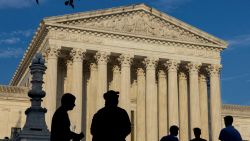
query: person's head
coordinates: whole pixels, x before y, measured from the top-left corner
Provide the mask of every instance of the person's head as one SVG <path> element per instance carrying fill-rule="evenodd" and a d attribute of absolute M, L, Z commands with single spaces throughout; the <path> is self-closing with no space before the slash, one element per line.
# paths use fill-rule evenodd
<path fill-rule="evenodd" d="M 233 117 L 229 115 L 224 117 L 224 122 L 226 127 L 232 125 L 233 121 Z"/>
<path fill-rule="evenodd" d="M 174 125 L 170 127 L 170 134 L 176 136 L 178 135 L 178 130 L 179 130 L 178 126 Z"/>
<path fill-rule="evenodd" d="M 196 138 L 200 138 L 201 133 L 201 129 L 199 128 L 194 128 L 193 131 Z"/>
<path fill-rule="evenodd" d="M 62 96 L 61 101 L 61 103 L 62 107 L 66 108 L 68 110 L 72 110 L 73 109 L 75 105 L 75 101 L 76 97 L 70 93 L 66 93 Z"/>
<path fill-rule="evenodd" d="M 110 90 L 106 92 L 106 94 L 105 92 L 103 96 L 105 100 L 105 106 L 117 106 L 118 105 L 118 101 L 119 95 L 118 96 L 119 92 L 117 91 Z"/>

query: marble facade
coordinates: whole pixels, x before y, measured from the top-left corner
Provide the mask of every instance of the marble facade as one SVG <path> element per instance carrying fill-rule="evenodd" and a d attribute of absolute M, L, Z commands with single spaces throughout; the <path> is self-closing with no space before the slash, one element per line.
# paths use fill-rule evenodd
<path fill-rule="evenodd" d="M 103 93 L 111 89 L 120 91 L 119 106 L 123 108 L 129 113 L 133 127 L 133 133 L 126 139 L 129 141 L 156 141 L 168 133 L 168 130 L 171 125 L 178 125 L 180 128 L 179 140 L 186 141 L 193 137 L 192 129 L 199 126 L 202 130 L 202 137 L 210 141 L 217 141 L 219 132 L 222 127 L 222 107 L 220 93 L 220 80 L 221 58 L 220 54 L 227 46 L 226 42 L 206 33 L 155 9 L 149 7 L 143 4 L 114 8 L 96 11 L 79 13 L 68 15 L 45 18 L 40 24 L 11 82 L 11 86 L 25 86 L 29 85 L 30 75 L 28 69 L 32 58 L 36 52 L 40 52 L 45 55 L 47 67 L 44 86 L 47 95 L 44 100 L 44 106 L 49 110 L 45 117 L 49 128 L 50 127 L 52 115 L 59 105 L 62 94 L 68 92 L 72 93 L 77 97 L 75 109 L 70 114 L 72 125 L 72 130 L 77 132 L 84 131 L 86 134 L 86 141 L 91 141 L 91 136 L 89 130 L 93 114 L 99 109 L 104 106 Z"/>

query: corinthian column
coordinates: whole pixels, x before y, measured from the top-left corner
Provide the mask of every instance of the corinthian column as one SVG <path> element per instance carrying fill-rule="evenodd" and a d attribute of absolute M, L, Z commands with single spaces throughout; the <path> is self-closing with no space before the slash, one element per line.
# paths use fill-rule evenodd
<path fill-rule="evenodd" d="M 112 71 L 113 69 L 113 76 L 112 85 L 112 89 L 116 91 L 120 91 L 121 84 L 120 86 L 121 82 L 121 76 L 120 67 L 118 65 L 114 65 Z"/>
<path fill-rule="evenodd" d="M 155 82 L 156 82 L 155 73 L 155 69 L 158 59 L 152 58 L 147 58 L 143 61 L 146 65 L 146 141 L 154 141 L 158 140 L 158 131 L 157 112 L 157 96 Z"/>
<path fill-rule="evenodd" d="M 163 70 L 159 70 L 158 73 L 158 103 L 159 113 L 158 111 L 159 118 L 158 122 L 159 128 L 159 137 L 165 136 L 168 130 L 168 118 L 167 110 L 168 112 L 167 99 L 167 85 L 166 74 Z"/>
<path fill-rule="evenodd" d="M 208 102 L 207 85 L 207 80 L 206 75 L 201 73 L 199 79 L 199 85 L 200 89 L 199 87 L 200 93 L 200 103 L 201 119 L 201 124 L 202 122 L 201 126 L 202 134 L 201 133 L 202 138 L 207 139 L 205 140 L 209 140 L 209 133 L 208 128 L 209 130 L 208 123 Z"/>
<path fill-rule="evenodd" d="M 90 141 L 92 137 L 90 133 L 89 135 L 90 131 L 91 123 L 93 116 L 96 111 L 96 102 L 97 96 L 96 98 L 97 86 L 96 84 L 97 80 L 97 66 L 95 62 L 91 62 L 90 65 L 90 76 L 88 88 L 87 99 L 86 104 L 87 102 L 87 111 L 86 128 L 86 141 Z"/>
<path fill-rule="evenodd" d="M 96 110 L 98 110 L 102 107 L 104 106 L 104 102 L 103 95 L 106 91 L 107 93 L 107 67 L 108 57 L 108 53 L 106 52 L 101 52 L 101 51 L 96 53 L 95 57 L 97 61 L 98 73 L 98 77 L 97 82 L 96 82 L 98 87 L 97 90 L 97 105 Z"/>
<path fill-rule="evenodd" d="M 188 141 L 189 139 L 189 128 L 188 122 L 189 124 L 188 116 L 189 118 L 188 111 L 188 89 L 187 80 L 187 76 L 184 72 L 180 72 L 179 75 L 179 97 L 180 117 L 180 140 L 183 141 Z"/>
<path fill-rule="evenodd" d="M 146 120 L 145 122 L 146 115 L 145 106 L 146 108 L 145 99 L 146 101 L 145 92 L 145 74 L 143 69 L 142 68 L 138 68 L 137 73 L 137 81 L 138 85 L 137 98 L 136 110 L 137 114 L 136 119 L 136 140 L 139 141 L 146 141 L 146 137 L 145 139 L 146 133 L 145 134 L 146 129 Z"/>
<path fill-rule="evenodd" d="M 177 73 L 178 66 L 179 62 L 175 60 L 170 60 L 166 62 L 167 69 L 168 69 L 168 102 L 168 110 L 169 108 L 168 115 L 169 127 L 173 125 L 179 125 L 179 116 L 178 96 Z"/>
<path fill-rule="evenodd" d="M 211 141 L 218 141 L 218 139 L 221 127 L 221 103 L 220 86 L 220 76 L 219 74 L 221 66 L 219 65 L 210 65 L 208 68 L 210 75 L 210 104 L 211 128 Z"/>
<path fill-rule="evenodd" d="M 121 93 L 119 97 L 119 105 L 120 107 L 125 109 L 130 116 L 131 111 L 130 106 L 131 105 L 130 102 L 130 67 L 132 60 L 131 56 L 126 54 L 124 54 L 119 57 L 119 60 L 121 64 Z"/>
<path fill-rule="evenodd" d="M 85 53 L 85 50 L 77 49 L 73 49 L 71 52 L 71 57 L 73 58 L 72 71 L 72 92 L 74 96 L 75 94 L 76 100 L 75 105 L 72 122 L 73 127 L 75 127 L 75 131 L 77 132 L 81 132 L 83 130 L 81 129 L 82 123 L 82 106 L 83 88 L 83 60 L 85 56 L 84 51 Z M 76 125 L 73 125 L 74 124 Z"/>
<path fill-rule="evenodd" d="M 47 59 L 48 64 L 47 62 L 46 81 L 46 91 L 47 95 L 46 102 L 47 107 L 46 107 L 48 111 L 48 114 L 46 114 L 47 122 L 49 129 L 51 126 L 51 122 L 53 114 L 54 113 L 56 109 L 57 91 L 57 75 L 58 57 L 60 50 L 61 49 L 57 46 L 52 46 L 46 50 L 48 61 Z"/>
<path fill-rule="evenodd" d="M 200 123 L 201 125 L 200 118 L 200 109 L 199 92 L 198 74 L 199 67 L 200 69 L 200 64 L 196 63 L 189 63 L 187 67 L 188 67 L 189 72 L 189 76 L 190 94 L 190 124 L 191 130 L 196 127 L 200 128 Z M 194 138 L 194 135 L 191 131 L 191 138 Z"/>

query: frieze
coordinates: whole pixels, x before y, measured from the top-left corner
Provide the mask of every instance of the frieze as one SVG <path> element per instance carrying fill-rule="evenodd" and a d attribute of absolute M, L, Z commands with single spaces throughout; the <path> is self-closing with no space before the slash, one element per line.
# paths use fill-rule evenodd
<path fill-rule="evenodd" d="M 119 32 L 139 35 L 150 36 L 162 38 L 166 39 L 179 40 L 193 42 L 198 43 L 211 44 L 215 45 L 216 44 L 212 42 L 191 32 L 176 25 L 159 17 L 153 15 L 147 12 L 142 10 L 137 10 L 139 11 L 128 12 L 121 14 L 116 14 L 106 15 L 78 20 L 59 22 L 61 24 L 68 25 L 76 27 L 81 27 L 93 29 L 99 29 L 103 30 Z"/>

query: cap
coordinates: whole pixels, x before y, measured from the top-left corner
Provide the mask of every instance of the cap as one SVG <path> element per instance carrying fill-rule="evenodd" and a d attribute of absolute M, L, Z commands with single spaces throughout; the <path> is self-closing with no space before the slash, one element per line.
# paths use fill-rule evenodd
<path fill-rule="evenodd" d="M 106 92 L 106 94 L 105 92 L 103 96 L 105 100 L 110 99 L 118 98 L 120 96 L 118 94 L 120 93 L 118 91 L 110 90 Z"/>

